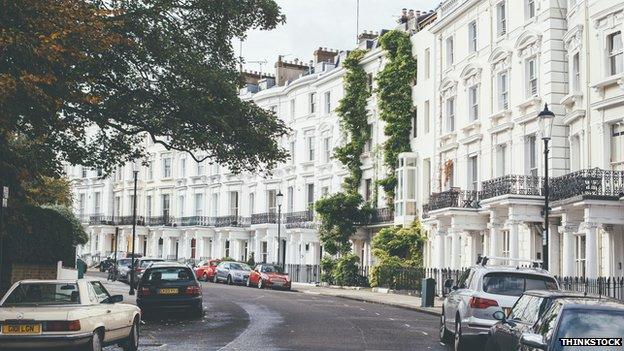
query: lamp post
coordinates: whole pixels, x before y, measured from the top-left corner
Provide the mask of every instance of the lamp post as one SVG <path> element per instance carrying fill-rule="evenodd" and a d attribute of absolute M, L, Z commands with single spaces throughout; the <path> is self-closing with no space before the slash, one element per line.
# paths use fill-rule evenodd
<path fill-rule="evenodd" d="M 277 194 L 276 196 L 276 200 L 278 208 L 277 225 L 278 240 L 277 259 L 277 265 L 281 267 L 280 261 L 281 255 L 281 208 L 283 199 L 283 195 L 280 190 Z"/>
<path fill-rule="evenodd" d="M 138 166 L 136 162 L 133 162 L 133 178 L 134 182 L 133 201 L 133 212 L 132 235 L 132 244 L 131 271 L 130 288 L 129 295 L 134 295 L 135 293 L 135 248 L 136 226 L 136 218 L 137 196 L 137 186 L 138 170 Z"/>
<path fill-rule="evenodd" d="M 552 133 L 553 122 L 555 117 L 554 113 L 549 110 L 547 104 L 545 104 L 544 110 L 539 113 L 538 117 L 542 124 L 543 130 L 542 140 L 544 141 L 544 196 L 545 200 L 544 213 L 544 228 L 542 240 L 542 255 L 543 262 L 542 267 L 547 271 L 549 267 L 548 263 L 549 257 L 549 210 L 550 212 L 549 203 L 549 172 L 548 165 L 549 143 Z"/>
<path fill-rule="evenodd" d="M 3 244 L 4 236 L 4 219 L 3 217 L 5 209 L 8 205 L 9 191 L 9 186 L 0 186 L 0 290 L 1 292 L 5 282 L 3 280 L 2 274 L 4 257 L 3 253 L 4 249 L 4 242 Z"/>

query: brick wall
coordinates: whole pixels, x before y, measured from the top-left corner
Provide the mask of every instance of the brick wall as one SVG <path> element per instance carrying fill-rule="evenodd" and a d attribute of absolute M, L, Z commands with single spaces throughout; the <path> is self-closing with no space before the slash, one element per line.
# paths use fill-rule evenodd
<path fill-rule="evenodd" d="M 23 264 L 14 263 L 4 269 L 2 277 L 8 277 L 8 279 L 3 279 L 0 286 L 0 298 L 9 289 L 12 284 L 20 280 L 29 279 L 49 279 L 53 280 L 57 278 L 57 269 L 56 265 L 45 265 Z"/>

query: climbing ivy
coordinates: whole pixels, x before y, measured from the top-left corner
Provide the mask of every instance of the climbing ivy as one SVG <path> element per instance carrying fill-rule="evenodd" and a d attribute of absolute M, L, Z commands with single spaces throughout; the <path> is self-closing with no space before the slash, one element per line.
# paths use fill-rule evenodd
<path fill-rule="evenodd" d="M 364 150 L 365 145 L 370 136 L 370 132 L 367 121 L 367 100 L 371 95 L 367 86 L 367 74 L 360 64 L 360 61 L 365 54 L 364 50 L 355 50 L 349 54 L 343 65 L 346 71 L 344 79 L 345 91 L 345 95 L 340 101 L 336 111 L 340 119 L 341 130 L 347 135 L 348 141 L 343 147 L 337 147 L 334 151 L 334 157 L 347 167 L 351 174 L 344 179 L 344 188 L 350 192 L 357 192 L 361 184 L 362 172 L 361 168 L 362 163 L 360 158 Z"/>
<path fill-rule="evenodd" d="M 344 191 L 323 197 L 316 202 L 315 207 L 316 211 L 319 215 L 319 235 L 326 252 L 332 255 L 337 254 L 344 255 L 350 251 L 349 239 L 356 231 L 359 226 L 365 224 L 370 216 L 370 204 L 365 203 L 358 191 L 361 183 L 362 175 L 362 163 L 360 158 L 364 150 L 366 142 L 370 137 L 370 132 L 367 121 L 367 100 L 370 95 L 367 84 L 367 74 L 359 63 L 366 52 L 362 50 L 355 50 L 349 54 L 343 65 L 346 72 L 344 78 L 345 93 L 336 110 L 340 120 L 341 131 L 346 135 L 347 141 L 344 146 L 335 148 L 334 157 L 347 167 L 349 174 L 344 181 Z"/>
<path fill-rule="evenodd" d="M 413 106 L 412 99 L 412 86 L 416 75 L 417 65 L 412 53 L 412 45 L 409 37 L 405 32 L 394 30 L 386 33 L 380 39 L 380 44 L 386 52 L 387 63 L 384 68 L 377 76 L 377 86 L 376 93 L 379 101 L 380 119 L 386 122 L 384 132 L 387 137 L 384 147 L 384 162 L 389 170 L 386 178 L 379 181 L 387 196 L 388 206 L 392 208 L 397 182 L 395 171 L 399 153 L 410 151 L 410 145 L 411 119 Z"/>

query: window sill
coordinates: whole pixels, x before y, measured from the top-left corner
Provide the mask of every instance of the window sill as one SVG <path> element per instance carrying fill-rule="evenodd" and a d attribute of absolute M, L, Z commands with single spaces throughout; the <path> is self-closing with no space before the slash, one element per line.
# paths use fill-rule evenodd
<path fill-rule="evenodd" d="M 569 107 L 573 106 L 575 104 L 580 103 L 581 99 L 582 99 L 583 95 L 580 91 L 576 91 L 570 93 L 563 98 L 561 99 L 560 104 L 565 105 L 563 106 Z"/>
<path fill-rule="evenodd" d="M 503 117 L 511 115 L 512 111 L 508 108 L 509 109 L 505 109 L 491 115 L 489 118 L 493 121 L 497 120 Z"/>
<path fill-rule="evenodd" d="M 592 88 L 599 92 L 604 89 L 611 86 L 616 85 L 624 86 L 624 76 L 622 73 L 618 73 L 620 74 L 613 75 L 593 84 Z"/>
<path fill-rule="evenodd" d="M 465 126 L 460 129 L 465 133 L 467 133 L 471 131 L 472 130 L 476 130 L 480 128 L 481 127 L 481 123 L 479 119 L 477 118 Z"/>
<path fill-rule="evenodd" d="M 541 98 L 537 95 L 533 95 L 522 102 L 518 105 L 516 106 L 520 109 L 526 109 L 532 106 L 537 106 L 540 104 L 541 100 Z"/>

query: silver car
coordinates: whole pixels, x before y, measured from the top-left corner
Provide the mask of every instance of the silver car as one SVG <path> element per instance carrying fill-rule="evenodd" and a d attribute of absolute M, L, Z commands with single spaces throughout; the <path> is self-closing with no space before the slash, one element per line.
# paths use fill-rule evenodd
<path fill-rule="evenodd" d="M 452 289 L 443 302 L 440 323 L 440 338 L 442 342 L 451 342 L 451 336 L 454 336 L 454 351 L 466 350 L 466 345 L 470 338 L 474 339 L 478 336 L 487 336 L 489 329 L 498 321 L 493 318 L 494 312 L 499 311 L 508 312 L 525 290 L 558 290 L 559 286 L 555 278 L 548 272 L 540 268 L 519 268 L 520 261 L 527 262 L 526 260 L 511 260 L 504 258 L 481 258 L 477 265 L 463 272 L 456 283 L 452 284 Z M 486 264 L 490 259 L 512 261 L 519 265 L 490 265 Z M 529 261 L 536 265 L 538 261 Z"/>
<path fill-rule="evenodd" d="M 221 282 L 225 282 L 228 284 L 246 284 L 249 277 L 251 271 L 251 267 L 244 263 L 234 262 L 230 262 L 226 261 L 224 262 L 220 262 L 216 269 L 216 273 L 213 278 L 215 283 Z"/>

